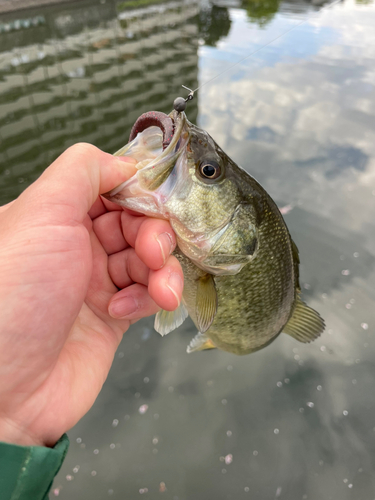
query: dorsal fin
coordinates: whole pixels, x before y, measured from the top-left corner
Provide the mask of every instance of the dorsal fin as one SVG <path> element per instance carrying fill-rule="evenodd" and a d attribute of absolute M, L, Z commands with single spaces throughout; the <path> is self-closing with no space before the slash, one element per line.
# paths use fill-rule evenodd
<path fill-rule="evenodd" d="M 295 279 L 296 286 L 297 290 L 300 290 L 299 277 L 299 267 L 300 261 L 299 256 L 299 252 L 298 248 L 293 240 L 291 239 L 292 252 L 294 269 Z"/>
<path fill-rule="evenodd" d="M 324 321 L 318 313 L 303 302 L 297 293 L 295 308 L 291 317 L 285 326 L 283 331 L 297 340 L 304 343 L 308 343 L 319 337 L 324 330 L 325 326 Z"/>

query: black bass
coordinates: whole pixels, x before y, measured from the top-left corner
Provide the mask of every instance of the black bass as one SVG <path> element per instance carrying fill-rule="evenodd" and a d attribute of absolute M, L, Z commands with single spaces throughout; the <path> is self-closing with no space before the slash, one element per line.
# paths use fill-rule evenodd
<path fill-rule="evenodd" d="M 175 254 L 182 266 L 185 280 L 182 303 L 175 312 L 160 311 L 155 317 L 155 329 L 163 336 L 176 328 L 190 315 L 199 332 L 189 345 L 188 352 L 215 348 L 241 355 L 256 351 L 268 345 L 283 331 L 301 342 L 309 342 L 317 338 L 324 330 L 324 321 L 317 312 L 306 305 L 300 298 L 298 250 L 291 237 L 281 214 L 273 200 L 254 178 L 233 162 L 206 132 L 188 121 L 184 112 L 174 110 L 169 116 L 156 112 L 147 113 L 138 119 L 132 131 L 130 143 L 115 154 L 133 156 L 138 162 L 136 175 L 106 195 L 109 200 L 145 215 L 169 220 L 177 238 L 178 247 Z"/>

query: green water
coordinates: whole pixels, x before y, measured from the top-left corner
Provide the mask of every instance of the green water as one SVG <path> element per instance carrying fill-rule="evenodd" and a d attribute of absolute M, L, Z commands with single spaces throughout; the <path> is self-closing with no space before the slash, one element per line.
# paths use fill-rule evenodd
<path fill-rule="evenodd" d="M 45 167 L 69 145 L 84 140 L 112 153 L 126 142 L 132 124 L 141 113 L 153 109 L 169 112 L 174 98 L 182 93 L 181 84 L 195 88 L 271 41 L 275 41 L 203 87 L 188 107 L 188 118 L 206 129 L 232 158 L 259 180 L 286 214 L 285 219 L 300 250 L 303 297 L 326 318 L 327 331 L 312 345 L 303 345 L 284 335 L 262 351 L 242 358 L 216 351 L 186 355 L 185 348 L 196 331 L 190 321 L 164 339 L 152 330 L 153 318 L 141 321 L 125 335 L 102 393 L 88 415 L 70 432 L 71 450 L 54 484 L 51 498 L 100 500 L 104 499 L 233 500 L 375 500 L 375 270 L 375 4 L 348 0 L 329 8 L 318 2 L 263 0 L 143 2 L 138 10 L 133 2 L 73 3 L 0 16 L 0 203 L 9 202 L 40 174 Z"/>

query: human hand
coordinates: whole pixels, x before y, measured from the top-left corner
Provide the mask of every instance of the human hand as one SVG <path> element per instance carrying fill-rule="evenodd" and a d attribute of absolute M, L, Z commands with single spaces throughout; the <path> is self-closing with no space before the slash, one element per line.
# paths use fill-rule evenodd
<path fill-rule="evenodd" d="M 17 200 L 0 208 L 0 440 L 23 445 L 42 445 L 51 446 L 87 412 L 95 400 L 106 378 L 122 335 L 132 323 L 143 317 L 153 314 L 160 308 L 172 310 L 178 306 L 183 290 L 183 274 L 177 259 L 170 255 L 176 244 L 174 233 L 167 221 L 135 216 L 100 198 L 99 194 L 108 191 L 136 173 L 133 160 L 113 157 L 88 144 L 79 144 L 67 149 Z"/>

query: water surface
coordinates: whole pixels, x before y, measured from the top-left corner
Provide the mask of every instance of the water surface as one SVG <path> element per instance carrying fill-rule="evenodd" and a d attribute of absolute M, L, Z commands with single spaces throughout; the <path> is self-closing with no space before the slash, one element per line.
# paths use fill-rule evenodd
<path fill-rule="evenodd" d="M 193 0 L 167 3 L 146 2 L 138 9 L 125 2 L 78 3 L 9 14 L 0 18 L 0 202 L 9 202 L 40 174 L 46 166 L 70 144 L 86 140 L 111 153 L 123 145 L 137 116 L 153 108 L 168 112 L 182 84 L 196 88 L 257 49 L 268 45 L 201 89 L 188 107 L 188 118 L 205 128 L 230 156 L 261 182 L 285 213 L 285 219 L 300 250 L 303 297 L 326 318 L 327 331 L 312 345 L 303 345 L 284 335 L 267 348 L 244 358 L 216 351 L 186 355 L 185 349 L 196 330 L 189 320 L 177 331 L 162 339 L 153 329 L 153 318 L 141 321 L 125 334 L 107 381 L 94 407 L 70 433 L 70 452 L 54 484 L 51 498 L 101 500 L 108 497 L 120 499 L 159 498 L 174 500 L 240 499 L 331 500 L 373 500 L 375 496 L 375 344 L 374 340 L 375 320 L 375 6 L 372 2 L 346 0 L 329 8 L 318 2 L 263 0 L 199 2 Z"/>

